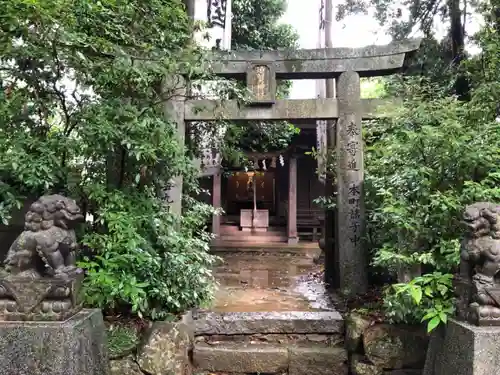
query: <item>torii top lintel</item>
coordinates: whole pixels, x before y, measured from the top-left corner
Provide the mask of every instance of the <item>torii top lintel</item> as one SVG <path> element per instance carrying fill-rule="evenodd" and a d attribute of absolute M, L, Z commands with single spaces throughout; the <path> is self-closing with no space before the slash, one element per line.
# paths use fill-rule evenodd
<path fill-rule="evenodd" d="M 249 63 L 265 62 L 272 65 L 275 75 L 277 79 L 320 79 L 335 78 L 343 72 L 351 70 L 356 72 L 363 77 L 379 76 L 396 73 L 404 64 L 406 54 L 417 51 L 422 39 L 409 39 L 380 46 L 374 45 L 358 48 L 332 48 L 266 51 L 268 50 L 234 51 L 220 51 L 214 52 L 210 59 L 213 72 L 221 77 L 242 78 L 246 75 Z"/>

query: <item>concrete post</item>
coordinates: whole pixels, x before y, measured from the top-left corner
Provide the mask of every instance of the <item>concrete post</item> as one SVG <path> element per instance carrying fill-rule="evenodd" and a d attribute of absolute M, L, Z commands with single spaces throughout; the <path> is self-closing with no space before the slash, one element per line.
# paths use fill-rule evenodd
<path fill-rule="evenodd" d="M 339 115 L 337 126 L 337 151 L 338 155 L 337 174 L 337 205 L 338 219 L 337 224 L 338 228 L 337 251 L 338 257 L 340 290 L 347 295 L 352 295 L 366 292 L 368 286 L 367 275 L 367 259 L 362 239 L 365 227 L 365 217 L 363 195 L 363 175 L 364 171 L 363 162 L 362 115 L 360 92 L 360 78 L 358 72 L 348 71 L 341 74 L 338 83 Z"/>

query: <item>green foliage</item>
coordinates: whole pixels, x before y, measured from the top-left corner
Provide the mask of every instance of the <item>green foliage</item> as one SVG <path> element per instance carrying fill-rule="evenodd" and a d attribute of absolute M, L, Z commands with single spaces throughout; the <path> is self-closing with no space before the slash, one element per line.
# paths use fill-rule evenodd
<path fill-rule="evenodd" d="M 212 214 L 211 208 L 186 199 L 186 215 L 179 219 L 169 211 L 165 192 L 174 176 L 183 175 L 186 193 L 196 189 L 195 174 L 187 151 L 179 143 L 172 107 L 163 104 L 173 97 L 179 85 L 176 80 L 164 80 L 181 72 L 187 77 L 204 78 L 202 52 L 192 41 L 192 27 L 181 0 L 124 1 L 56 0 L 2 0 L 0 75 L 1 87 L 0 94 L 0 193 L 3 204 L 0 211 L 3 220 L 8 219 L 9 211 L 24 195 L 38 195 L 47 192 L 61 192 L 77 198 L 85 212 L 94 217 L 94 222 L 87 227 L 82 240 L 86 246 L 86 256 L 82 263 L 88 274 L 85 284 L 87 302 L 93 305 L 158 318 L 197 305 L 210 297 L 213 283 L 209 269 L 214 259 L 208 254 L 209 235 L 205 232 L 203 219 Z"/>
<path fill-rule="evenodd" d="M 388 289 L 385 299 L 386 314 L 395 321 L 415 323 L 421 320 L 427 321 L 429 331 L 445 321 L 452 312 L 451 273 L 455 271 L 459 261 L 461 232 L 459 222 L 464 206 L 477 201 L 500 201 L 500 125 L 498 121 L 498 103 L 500 99 L 500 65 L 498 55 L 500 39 L 492 23 L 486 25 L 477 38 L 483 49 L 482 56 L 468 61 L 463 68 L 467 68 L 473 87 L 471 100 L 465 103 L 450 95 L 448 87 L 432 83 L 433 79 L 424 77 L 407 77 L 401 82 L 400 91 L 404 93 L 405 105 L 384 120 L 370 123 L 366 132 L 366 191 L 368 222 L 368 242 L 373 255 L 373 264 L 394 273 L 417 266 L 430 273 L 420 276 L 405 284 L 398 284 Z M 477 69 L 480 62 L 483 69 Z"/>
<path fill-rule="evenodd" d="M 334 195 L 330 197 L 320 196 L 319 197 L 314 199 L 313 202 L 320 207 L 321 207 L 327 210 L 333 210 L 336 206 L 336 195 Z"/>
<path fill-rule="evenodd" d="M 405 76 L 397 75 L 393 75 L 382 79 L 384 83 L 386 96 L 391 97 L 399 97 L 406 94 L 407 86 L 405 80 L 407 76 L 424 76 L 430 82 L 437 85 L 443 90 L 443 94 L 450 95 L 454 95 L 454 87 L 456 80 L 457 74 L 460 70 L 458 66 L 453 66 L 449 43 L 446 39 L 439 41 L 431 35 L 423 38 L 419 49 L 414 55 L 410 56 L 407 62 L 408 67 L 405 72 Z"/>
<path fill-rule="evenodd" d="M 114 311 L 120 311 L 130 306 L 134 313 L 154 319 L 164 318 L 166 314 L 179 313 L 187 309 L 202 305 L 211 299 L 214 285 L 211 270 L 215 258 L 208 254 L 211 235 L 203 230 L 205 222 L 214 213 L 212 208 L 188 198 L 187 207 L 182 217 L 173 216 L 162 208 L 163 202 L 153 197 L 135 196 L 115 193 L 109 196 L 103 191 L 103 197 L 97 197 L 95 193 L 90 197 L 103 203 L 96 212 L 96 223 L 105 222 L 108 228 L 104 234 L 97 230 L 88 233 L 84 238 L 84 243 L 87 247 L 100 250 L 99 255 L 86 258 L 79 264 L 88 271 L 85 279 L 87 303 Z"/>
<path fill-rule="evenodd" d="M 426 321 L 428 333 L 432 331 L 440 324 L 446 324 L 449 315 L 454 314 L 454 296 L 452 282 L 452 275 L 438 272 L 433 273 L 414 278 L 411 282 L 407 283 L 393 284 L 386 292 L 384 302 L 384 306 L 386 310 L 386 317 L 395 323 L 407 323 L 416 324 Z"/>
<path fill-rule="evenodd" d="M 298 47 L 298 35 L 290 25 L 281 23 L 280 19 L 286 11 L 286 0 L 234 0 L 232 4 L 232 49 L 258 49 L 262 50 L 287 49 L 293 49 Z M 251 122 L 233 122 L 227 129 L 224 140 L 223 155 L 225 161 L 235 165 L 245 164 L 244 151 L 257 152 L 263 152 L 281 150 L 287 148 L 295 135 L 299 132 L 298 128 L 285 121 L 266 122 L 262 121 L 253 121 Z M 287 98 L 291 85 L 290 81 L 280 81 L 277 86 L 277 98 Z"/>
<path fill-rule="evenodd" d="M 316 160 L 323 159 L 325 166 L 323 171 L 316 170 L 317 174 L 323 173 L 324 174 L 323 178 L 326 180 L 332 181 L 333 184 L 336 180 L 336 165 L 337 159 L 336 150 L 328 150 L 322 155 L 313 147 L 311 151 L 305 152 L 306 155 L 309 155 Z M 327 210 L 332 210 L 336 207 L 337 201 L 337 195 L 335 191 L 329 196 L 319 196 L 312 201 L 319 206 Z"/>
<path fill-rule="evenodd" d="M 372 77 L 368 78 L 361 78 L 361 96 L 363 99 L 368 98 L 366 99 L 373 98 L 381 98 L 387 96 L 386 89 L 387 91 L 386 83 L 379 77 Z"/>
<path fill-rule="evenodd" d="M 340 20 L 351 14 L 372 14 L 386 33 L 398 40 L 416 36 L 423 36 L 422 46 L 416 54 L 407 61 L 408 69 L 406 73 L 414 75 L 424 75 L 434 81 L 448 86 L 450 92 L 458 95 L 461 100 L 470 100 L 470 84 L 466 72 L 461 69 L 461 63 L 467 58 L 466 45 L 466 38 L 468 26 L 476 20 L 470 15 L 477 16 L 477 7 L 480 1 L 442 0 L 425 0 L 419 1 L 405 0 L 401 1 L 387 0 L 345 0 L 337 4 L 337 19 Z M 445 24 L 446 29 L 442 30 Z"/>
<path fill-rule="evenodd" d="M 298 34 L 290 25 L 279 22 L 281 17 L 285 14 L 287 4 L 286 0 L 234 0 L 232 4 L 233 19 L 232 20 L 232 47 L 235 49 L 269 49 L 298 48 Z"/>
<path fill-rule="evenodd" d="M 293 136 L 299 133 L 300 129 L 296 127 L 292 124 L 287 122 L 258 122 L 254 121 L 251 123 L 234 123 L 228 129 L 225 136 L 225 141 L 236 145 L 243 150 L 255 152 L 264 152 L 284 149 L 288 147 L 291 141 Z"/>
<path fill-rule="evenodd" d="M 433 34 L 435 24 L 439 22 L 443 23 L 449 22 L 450 16 L 450 9 L 452 9 L 454 1 L 446 0 L 425 0 L 417 2 L 410 0 L 395 1 L 393 0 L 345 0 L 336 4 L 336 19 L 339 21 L 345 19 L 348 15 L 363 14 L 373 14 L 375 18 L 388 34 L 397 38 L 403 38 L 415 32 L 415 29 L 422 31 L 426 37 Z M 465 1 L 465 6 L 464 10 L 470 12 L 475 9 L 479 1 Z"/>
<path fill-rule="evenodd" d="M 498 200 L 500 196 L 498 167 L 500 160 L 500 132 L 491 112 L 489 118 L 478 119 L 469 108 L 473 103 L 464 105 L 453 98 L 440 96 L 438 91 L 425 92 L 425 99 L 419 98 L 408 101 L 408 106 L 386 123 L 373 124 L 369 129 L 369 137 L 376 139 L 367 149 L 366 157 L 367 161 L 366 187 L 369 243 L 374 252 L 373 264 L 393 271 L 414 265 L 422 264 L 440 272 L 449 272 L 454 270 L 459 260 L 460 236 L 459 219 L 464 206 L 479 200 Z M 441 313 L 450 313 L 449 304 L 444 303 L 444 297 L 451 297 L 450 293 L 438 298 L 428 296 L 433 305 L 423 302 L 422 310 L 427 315 L 434 311 Z M 402 308 L 407 305 L 409 315 L 401 320 L 411 320 L 421 309 L 414 310 L 409 300 L 403 298 Z M 436 321 L 432 315 L 432 325 Z"/>

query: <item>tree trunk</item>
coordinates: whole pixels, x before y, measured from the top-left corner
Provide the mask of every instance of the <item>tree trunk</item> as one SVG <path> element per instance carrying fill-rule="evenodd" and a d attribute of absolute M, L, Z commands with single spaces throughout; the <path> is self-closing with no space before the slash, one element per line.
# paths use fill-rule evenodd
<path fill-rule="evenodd" d="M 493 14 L 494 23 L 494 27 L 497 33 L 500 33 L 500 3 L 499 5 L 494 7 L 492 12 Z"/>
<path fill-rule="evenodd" d="M 194 19 L 195 3 L 195 1 L 193 0 L 183 0 L 184 3 L 186 8 L 186 11 L 188 15 L 191 19 Z"/>
<path fill-rule="evenodd" d="M 452 50 L 452 59 L 453 65 L 459 69 L 459 71 L 455 83 L 455 92 L 461 100 L 470 100 L 470 84 L 466 76 L 460 68 L 460 65 L 465 58 L 464 51 L 465 53 L 465 36 L 463 19 L 465 22 L 465 17 L 462 17 L 462 12 L 460 8 L 460 0 L 448 0 L 448 10 L 450 18 L 450 38 Z"/>

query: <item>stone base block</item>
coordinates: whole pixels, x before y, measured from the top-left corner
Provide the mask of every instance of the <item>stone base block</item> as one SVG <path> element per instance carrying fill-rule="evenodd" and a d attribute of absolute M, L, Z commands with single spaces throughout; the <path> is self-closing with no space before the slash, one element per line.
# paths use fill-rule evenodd
<path fill-rule="evenodd" d="M 236 373 L 262 373 L 267 374 L 282 373 L 286 372 L 288 365 L 288 352 L 286 348 L 276 346 L 252 344 L 245 345 L 229 344 L 213 346 L 204 344 L 196 344 L 193 353 L 193 362 L 197 370 L 204 370 L 213 372 Z"/>
<path fill-rule="evenodd" d="M 189 317 L 185 316 L 182 322 L 164 322 L 158 321 L 153 323 L 149 329 L 144 334 L 142 340 L 137 352 L 137 362 L 142 371 L 148 374 L 157 375 L 161 374 L 176 375 L 187 375 L 191 374 L 190 354 L 191 346 L 191 330 L 188 326 Z"/>
<path fill-rule="evenodd" d="M 325 347 L 315 346 L 311 347 L 289 347 L 289 364 L 288 375 L 347 375 L 348 371 L 347 361 L 348 357 L 347 352 L 344 348 L 334 347 Z"/>
<path fill-rule="evenodd" d="M 82 269 L 75 269 L 65 278 L 48 278 L 35 279 L 10 275 L 4 278 L 0 278 L 0 321 L 64 321 L 73 316 L 82 309 L 82 305 L 80 295 L 80 290 L 84 275 Z"/>
<path fill-rule="evenodd" d="M 83 310 L 67 320 L 58 322 L 34 322 L 6 321 L 0 322 L 0 375 L 109 375 L 109 363 L 107 353 L 106 331 L 100 310 L 93 309 L 91 310 Z"/>
<path fill-rule="evenodd" d="M 500 374 L 500 327 L 480 327 L 472 325 L 462 321 L 450 320 L 445 329 L 433 336 L 429 346 L 426 363 L 423 375 L 487 375 Z"/>
<path fill-rule="evenodd" d="M 235 313 L 217 313 L 211 312 L 199 314 L 198 318 L 194 321 L 195 327 L 195 333 L 197 336 L 206 335 L 238 335 L 263 334 L 335 334 L 344 332 L 344 321 L 341 315 L 336 311 L 296 312 L 257 312 Z"/>

